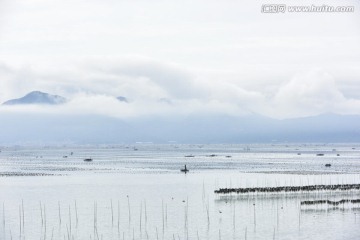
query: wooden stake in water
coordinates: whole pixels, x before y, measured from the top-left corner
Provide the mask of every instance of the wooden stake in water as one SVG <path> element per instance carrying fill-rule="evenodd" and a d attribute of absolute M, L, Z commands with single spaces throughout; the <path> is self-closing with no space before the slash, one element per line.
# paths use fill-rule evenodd
<path fill-rule="evenodd" d="M 167 204 L 165 204 L 165 218 L 166 228 L 167 226 Z"/>
<path fill-rule="evenodd" d="M 61 225 L 61 211 L 60 202 L 58 202 L 58 206 L 59 220 L 59 225 Z"/>
<path fill-rule="evenodd" d="M 145 216 L 145 228 L 147 224 L 147 213 L 146 200 L 144 200 Z"/>
<path fill-rule="evenodd" d="M 235 204 L 234 202 L 233 213 L 233 229 L 235 232 Z"/>
<path fill-rule="evenodd" d="M 142 232 L 142 202 L 141 200 L 140 209 L 140 232 Z"/>
<path fill-rule="evenodd" d="M 44 239 L 46 239 L 47 228 L 46 219 L 46 207 L 44 204 L 44 226 L 45 228 Z"/>
<path fill-rule="evenodd" d="M 277 202 L 277 230 L 279 227 L 279 207 Z"/>
<path fill-rule="evenodd" d="M 164 208 L 163 199 L 162 201 L 162 229 L 164 233 Z"/>
<path fill-rule="evenodd" d="M 25 216 L 24 211 L 25 213 L 24 209 L 24 205 L 23 200 L 22 198 L 22 219 L 23 225 L 22 229 L 24 233 L 25 225 Z"/>
<path fill-rule="evenodd" d="M 96 225 L 96 202 L 94 202 L 94 237 L 95 239 Z"/>
<path fill-rule="evenodd" d="M 40 206 L 41 219 L 42 227 L 43 225 L 43 218 L 42 205 L 40 200 L 39 204 Z"/>
<path fill-rule="evenodd" d="M 254 231 L 256 231 L 256 210 L 255 203 L 253 204 L 254 208 Z"/>
<path fill-rule="evenodd" d="M 112 223 L 112 228 L 114 224 L 114 218 L 113 207 L 112 198 L 111 201 L 111 209 Z"/>
<path fill-rule="evenodd" d="M 22 226 L 22 222 L 21 218 L 22 220 L 21 212 L 21 208 L 19 205 L 19 226 L 20 240 L 21 238 L 22 228 L 21 230 Z"/>
<path fill-rule="evenodd" d="M 208 222 L 208 228 L 210 224 L 209 208 L 209 198 L 208 201 L 206 205 L 207 218 Z"/>
<path fill-rule="evenodd" d="M 131 221 L 131 214 L 130 205 L 129 196 L 127 196 L 128 203 L 128 207 L 129 219 L 129 225 Z"/>
<path fill-rule="evenodd" d="M 5 202 L 3 202 L 3 224 L 5 230 L 6 221 L 5 220 Z"/>
<path fill-rule="evenodd" d="M 119 233 L 120 219 L 120 204 L 118 199 L 118 225 L 117 223 L 118 227 L 118 231 Z"/>
<path fill-rule="evenodd" d="M 76 228 L 78 225 L 78 217 L 77 204 L 76 199 L 75 201 L 75 207 L 76 221 Z"/>
<path fill-rule="evenodd" d="M 275 228 L 274 226 L 273 236 L 273 240 L 275 240 Z"/>
<path fill-rule="evenodd" d="M 187 196 L 186 205 L 186 238 L 189 239 L 188 232 L 188 201 L 189 203 L 188 198 Z"/>
<path fill-rule="evenodd" d="M 70 240 L 70 234 L 67 224 L 66 225 L 67 232 L 68 240 Z"/>
<path fill-rule="evenodd" d="M 203 179 L 203 183 L 202 194 L 202 199 L 204 203 L 205 195 L 205 188 L 204 181 Z"/>
<path fill-rule="evenodd" d="M 299 230 L 300 232 L 301 218 L 301 206 L 299 203 Z"/>
<path fill-rule="evenodd" d="M 71 212 L 70 203 L 69 205 L 69 222 L 70 236 L 72 235 L 72 229 L 71 216 Z"/>

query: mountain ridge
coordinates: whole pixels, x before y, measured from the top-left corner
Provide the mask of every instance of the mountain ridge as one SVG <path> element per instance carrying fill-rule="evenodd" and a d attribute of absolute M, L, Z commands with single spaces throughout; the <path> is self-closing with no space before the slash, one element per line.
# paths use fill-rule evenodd
<path fill-rule="evenodd" d="M 31 104 L 52 105 L 57 105 L 65 103 L 67 99 L 63 97 L 58 95 L 54 95 L 47 93 L 39 91 L 33 91 L 20 98 L 7 100 L 1 105 L 26 105 Z"/>
<path fill-rule="evenodd" d="M 0 121 L 0 128 L 2 132 L 0 136 L 0 143 L 36 142 L 41 141 L 45 143 L 50 142 L 71 142 L 80 144 L 127 143 L 143 142 L 166 143 L 173 141 L 180 143 L 244 143 L 309 142 L 323 143 L 348 142 L 360 142 L 360 116 L 337 115 L 333 118 L 323 118 L 323 116 L 285 120 L 278 120 L 257 115 L 250 115 L 241 117 L 221 115 L 205 115 L 195 114 L 190 116 L 176 117 L 172 116 L 160 117 L 146 117 L 128 120 L 96 114 L 78 115 L 19 113 L 2 113 Z"/>

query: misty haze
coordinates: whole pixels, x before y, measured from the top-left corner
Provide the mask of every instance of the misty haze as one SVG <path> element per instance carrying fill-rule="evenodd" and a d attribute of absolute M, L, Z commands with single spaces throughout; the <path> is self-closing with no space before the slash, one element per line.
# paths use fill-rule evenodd
<path fill-rule="evenodd" d="M 86 1 L 2 0 L 0 7 L 0 240 L 39 240 L 132 240 L 311 239 L 360 239 L 360 62 L 360 5 L 358 1 L 329 1 L 323 2 L 292 0 L 285 3 L 244 1 L 168 1 L 92 0 Z"/>

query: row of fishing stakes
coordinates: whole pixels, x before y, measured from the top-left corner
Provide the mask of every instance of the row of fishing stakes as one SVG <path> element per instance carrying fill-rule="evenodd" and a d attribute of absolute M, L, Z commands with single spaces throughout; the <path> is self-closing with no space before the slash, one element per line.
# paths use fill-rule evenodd
<path fill-rule="evenodd" d="M 56 214 L 58 218 L 58 225 L 61 236 L 61 239 L 68 240 L 78 239 L 76 232 L 79 222 L 77 202 L 75 201 L 73 206 L 69 205 L 64 208 L 58 200 Z M 55 226 L 52 226 L 52 230 L 49 234 L 48 228 L 49 224 L 47 214 L 47 208 L 43 202 L 39 201 L 39 213 L 41 229 L 40 234 L 40 240 L 50 239 L 48 240 L 58 239 L 59 236 L 54 236 L 54 230 Z M 148 217 L 146 199 L 140 202 L 139 225 L 140 235 L 145 229 L 145 235 L 146 239 L 154 239 L 154 235 L 150 238 L 146 228 L 148 220 Z M 89 235 L 89 239 L 103 240 L 103 237 L 99 230 L 98 203 L 94 200 L 93 207 L 93 233 Z M 168 223 L 168 206 L 163 199 L 161 203 L 162 235 L 161 237 L 158 227 L 155 227 L 157 240 L 164 239 L 164 233 Z M 19 240 L 26 239 L 24 232 L 25 226 L 25 210 L 23 200 L 19 208 Z M 187 197 L 184 207 L 184 239 L 189 239 L 189 201 Z M 120 203 L 118 199 L 117 208 L 117 227 L 119 239 L 125 239 L 125 232 L 122 233 L 122 238 L 120 238 Z M 115 219 L 113 200 L 110 200 L 110 217 L 112 227 L 116 226 Z M 127 195 L 127 208 L 129 216 L 128 217 L 129 229 L 134 218 L 133 217 L 129 198 Z M 5 229 L 6 224 L 5 203 L 3 201 L 3 229 Z M 210 223 L 209 216 L 209 203 L 206 203 L 208 223 Z M 172 234 L 173 239 L 182 239 L 179 234 Z M 9 229 L 10 233 L 8 240 L 13 240 L 13 232 Z M 135 239 L 135 230 L 132 228 L 132 239 Z M 198 231 L 197 233 L 197 238 L 200 239 Z M 0 239 L 6 239 L 6 237 L 2 238 Z M 101 224 L 103 219 L 102 217 Z"/>
<path fill-rule="evenodd" d="M 266 187 L 244 188 L 221 188 L 218 190 L 213 191 L 217 194 L 226 194 L 235 193 L 239 194 L 254 193 L 269 193 L 292 192 L 301 192 L 324 191 L 329 190 L 333 191 L 337 191 L 360 190 L 360 184 L 340 184 L 336 185 L 319 185 L 297 186 L 293 186 L 271 187 Z"/>
<path fill-rule="evenodd" d="M 134 211 L 134 206 L 131 206 L 130 196 L 126 197 L 124 216 L 120 220 L 120 200 L 117 200 L 117 208 L 112 199 L 100 208 L 97 200 L 90 204 L 90 218 L 86 218 L 82 217 L 81 213 L 84 208 L 78 209 L 78 205 L 76 201 L 70 204 L 61 204 L 60 200 L 55 205 L 55 209 L 49 213 L 49 204 L 45 205 L 43 201 L 39 201 L 38 207 L 29 211 L 25 211 L 24 202 L 22 201 L 19 206 L 19 228 L 20 236 L 11 229 L 11 224 L 6 223 L 6 218 L 5 203 L 3 201 L 3 230 L 7 224 L 7 235 L 0 236 L 0 239 L 8 240 L 17 239 L 23 240 L 33 238 L 25 235 L 25 221 L 31 226 L 27 226 L 28 234 L 33 223 L 30 219 L 39 220 L 34 222 L 39 223 L 41 230 L 39 236 L 33 239 L 48 240 L 62 239 L 67 240 L 83 239 L 84 236 L 78 231 L 86 225 L 89 227 L 86 239 L 97 240 L 102 240 L 107 238 L 109 232 L 103 232 L 104 225 L 109 226 L 118 233 L 112 236 L 119 240 L 144 239 L 151 239 L 162 240 L 166 239 L 187 240 L 192 238 L 189 231 L 192 227 L 191 221 L 189 217 L 189 210 L 190 203 L 188 198 L 184 199 L 182 205 L 184 212 L 184 235 L 168 231 L 168 204 L 161 198 L 161 214 L 157 211 L 162 222 L 152 228 L 152 233 L 148 232 L 147 224 L 148 222 L 147 203 L 143 199 L 138 206 L 140 211 Z M 210 209 L 209 196 L 203 191 L 204 220 L 206 219 L 208 226 L 210 225 Z M 236 223 L 237 216 L 235 205 L 232 205 L 232 223 L 234 231 L 238 227 Z M 195 233 L 191 232 L 196 240 L 205 239 L 196 228 Z M 218 236 L 214 237 L 220 239 L 225 239 L 223 229 L 218 229 Z M 248 230 L 247 225 L 245 226 L 243 234 L 247 240 Z M 254 213 L 254 226 L 256 222 L 255 204 L 252 210 Z M 33 214 L 35 214 L 36 218 L 32 218 Z M 273 235 L 275 237 L 275 229 Z"/>
<path fill-rule="evenodd" d="M 143 203 L 141 200 L 140 207 L 139 226 L 140 234 L 142 234 L 143 230 L 143 226 L 142 222 L 144 217 L 145 227 L 145 235 L 147 239 L 149 239 L 149 235 L 146 228 L 148 219 L 146 202 L 144 199 Z M 98 223 L 97 202 L 94 202 L 94 239 L 103 239 L 99 237 L 98 228 Z M 163 234 L 164 234 L 166 226 L 167 226 L 167 205 L 166 203 L 164 207 L 164 202 L 162 199 L 162 230 Z M 132 218 L 130 201 L 129 196 L 127 196 L 128 214 L 128 227 L 130 228 L 131 226 Z M 120 203 L 118 199 L 118 215 L 117 222 L 118 234 L 120 237 Z M 111 222 L 112 228 L 114 225 L 114 212 L 113 203 L 111 199 L 110 203 L 111 215 Z M 156 239 L 159 239 L 159 236 L 158 229 L 156 226 Z M 132 238 L 135 239 L 135 230 L 133 227 L 132 231 L 133 235 Z M 122 239 L 125 239 L 125 232 L 123 232 L 122 237 Z M 90 239 L 92 239 L 92 236 L 90 236 Z M 144 210 L 144 215 L 143 212 L 143 208 Z"/>
<path fill-rule="evenodd" d="M 20 206 L 19 204 L 19 238 L 22 239 L 22 235 L 23 237 L 25 234 L 25 213 L 23 199 Z M 5 236 L 6 219 L 5 216 L 5 202 L 3 202 L 3 227 L 4 231 L 3 235 Z M 12 240 L 12 233 L 10 229 L 10 237 Z"/>
<path fill-rule="evenodd" d="M 360 203 L 360 199 L 344 199 L 337 201 L 325 200 L 321 200 L 307 201 L 303 201 L 302 200 L 301 205 L 309 205 L 326 204 L 336 206 L 338 206 L 340 204 L 351 203 L 355 204 L 356 203 Z"/>

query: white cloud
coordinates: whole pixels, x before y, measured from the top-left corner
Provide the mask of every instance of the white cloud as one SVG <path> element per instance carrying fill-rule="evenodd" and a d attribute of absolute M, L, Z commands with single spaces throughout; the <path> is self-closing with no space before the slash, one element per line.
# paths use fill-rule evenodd
<path fill-rule="evenodd" d="M 319 70 L 313 70 L 306 73 L 296 75 L 289 81 L 280 87 L 272 100 L 271 108 L 267 110 L 268 114 L 281 118 L 292 117 L 299 117 L 334 112 L 332 113 L 349 114 L 360 114 L 360 99 L 356 99 L 346 98 L 337 86 L 334 78 L 329 73 Z"/>
<path fill-rule="evenodd" d="M 72 100 L 60 111 L 70 113 L 87 113 L 91 112 L 119 117 L 130 117 L 154 114 L 190 114 L 194 112 L 216 112 L 236 115 L 248 112 L 254 112 L 279 118 L 305 116 L 328 112 L 360 114 L 359 107 L 360 47 L 359 12 L 339 14 L 261 14 L 262 2 L 246 1 L 168 1 L 156 0 L 152 1 L 78 0 L 69 1 L 21 0 L 2 0 L 0 6 L 0 101 L 23 96 L 29 91 L 38 90 L 65 96 Z M 306 0 L 290 0 L 287 4 L 302 5 L 314 3 Z M 117 96 L 125 96 L 131 101 L 127 105 L 113 100 Z M 51 111 L 45 107 L 34 107 L 34 111 Z M 163 98 L 171 100 L 171 105 L 158 101 Z M 338 1 L 331 1 L 326 4 L 338 5 Z M 357 1 L 350 4 L 359 8 Z M 321 71 L 310 71 L 318 67 Z"/>
<path fill-rule="evenodd" d="M 207 78 L 208 73 L 198 72 L 192 69 L 186 69 L 173 64 L 168 64 L 141 58 L 104 58 L 71 61 L 72 68 L 67 66 L 64 70 L 60 67 L 56 68 L 37 67 L 19 68 L 2 65 L 0 72 L 3 81 L 1 81 L 2 90 L 1 101 L 19 97 L 33 90 L 39 90 L 64 96 L 71 100 L 67 104 L 53 108 L 37 106 L 0 107 L 2 111 L 25 111 L 46 112 L 68 114 L 88 114 L 92 113 L 106 115 L 121 118 L 129 118 L 153 115 L 185 115 L 197 113 L 202 114 L 214 113 L 232 115 L 241 115 L 253 112 L 277 118 L 283 118 L 307 116 L 330 112 L 345 114 L 360 114 L 360 99 L 346 97 L 341 91 L 334 77 L 328 72 L 321 70 L 314 70 L 290 77 L 288 81 L 283 81 L 272 83 L 273 88 L 259 87 L 255 90 L 250 90 L 242 86 L 241 81 L 234 81 L 236 74 L 229 79 L 219 79 L 219 74 L 214 78 Z M 116 100 L 116 96 L 123 96 L 129 99 L 129 104 Z M 60 62 L 52 64 L 63 66 Z M 160 101 L 166 98 L 169 102 Z"/>

